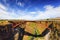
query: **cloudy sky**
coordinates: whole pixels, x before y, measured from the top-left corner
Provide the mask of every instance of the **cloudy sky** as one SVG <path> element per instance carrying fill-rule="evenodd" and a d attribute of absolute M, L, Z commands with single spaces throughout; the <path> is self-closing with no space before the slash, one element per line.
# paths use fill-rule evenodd
<path fill-rule="evenodd" d="M 46 19 L 51 18 L 60 17 L 60 0 L 0 0 L 0 19 L 18 19 L 31 20 L 35 20 Z"/>

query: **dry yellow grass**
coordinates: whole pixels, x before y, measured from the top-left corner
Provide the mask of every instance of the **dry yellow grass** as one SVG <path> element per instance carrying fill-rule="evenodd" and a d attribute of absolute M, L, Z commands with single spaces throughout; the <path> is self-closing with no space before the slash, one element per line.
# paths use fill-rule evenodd
<path fill-rule="evenodd" d="M 0 21 L 0 25 L 5 26 L 3 25 L 11 24 L 7 21 Z"/>

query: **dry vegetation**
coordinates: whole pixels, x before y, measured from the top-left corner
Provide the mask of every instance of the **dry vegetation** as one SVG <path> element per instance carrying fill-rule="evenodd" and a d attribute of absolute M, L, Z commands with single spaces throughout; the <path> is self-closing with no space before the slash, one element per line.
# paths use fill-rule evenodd
<path fill-rule="evenodd" d="M 59 31 L 60 29 L 60 21 L 24 21 L 26 22 L 22 21 L 13 21 L 11 22 L 18 23 L 22 23 L 20 25 L 23 29 L 25 26 L 25 31 L 31 33 L 31 34 L 35 34 L 35 30 L 37 34 L 41 34 L 46 28 L 48 28 L 49 25 L 53 22 L 54 27 L 56 27 Z M 31 40 L 29 39 L 33 37 L 31 36 L 24 35 L 24 36 L 23 40 Z M 5 25 L 10 23 L 7 21 L 0 21 L 0 25 Z M 33 39 L 36 40 L 41 40 L 42 38 L 45 40 L 47 39 L 44 39 L 44 37 L 41 38 L 41 37 Z M 55 39 L 51 38 L 49 39 L 53 40 Z M 53 36 L 53 35 L 52 34 L 52 36 Z M 57 35 L 57 37 L 58 37 L 58 36 Z M 57 39 L 56 38 L 56 40 L 57 40 Z M 60 40 L 60 39 L 59 38 L 59 40 Z"/>

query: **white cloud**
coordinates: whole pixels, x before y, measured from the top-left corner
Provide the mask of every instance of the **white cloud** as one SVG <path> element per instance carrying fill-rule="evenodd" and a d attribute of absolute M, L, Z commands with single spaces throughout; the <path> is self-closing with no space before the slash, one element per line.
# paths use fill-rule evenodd
<path fill-rule="evenodd" d="M 0 4 L 0 19 L 20 19 L 31 20 L 35 20 L 44 19 L 51 18 L 60 17 L 60 6 L 56 7 L 49 5 L 44 6 L 45 10 L 46 11 L 40 11 L 38 10 L 34 12 L 28 12 L 20 10 L 14 11 L 16 10 L 12 10 L 11 12 L 6 11 L 9 9 L 2 4 Z"/>
<path fill-rule="evenodd" d="M 0 5 L 0 19 L 12 19 L 13 17 L 14 14 L 15 16 L 14 12 L 8 12 L 7 10 L 8 8 L 1 4 Z"/>
<path fill-rule="evenodd" d="M 0 9 L 5 10 L 6 10 L 6 7 L 4 5 L 0 4 Z"/>
<path fill-rule="evenodd" d="M 35 12 L 27 12 L 33 15 L 37 13 Z"/>
<path fill-rule="evenodd" d="M 55 6 L 48 5 L 43 7 L 47 10 L 49 10 L 55 8 L 53 7 Z"/>
<path fill-rule="evenodd" d="M 44 19 L 51 18 L 60 17 L 60 6 L 56 7 L 54 7 L 50 5 L 51 6 L 48 5 L 43 7 L 45 8 L 45 11 L 42 12 L 41 10 L 36 17 L 36 18 L 40 19 Z"/>
<path fill-rule="evenodd" d="M 18 5 L 22 7 L 24 6 L 24 3 L 20 2 L 17 2 L 17 6 Z"/>

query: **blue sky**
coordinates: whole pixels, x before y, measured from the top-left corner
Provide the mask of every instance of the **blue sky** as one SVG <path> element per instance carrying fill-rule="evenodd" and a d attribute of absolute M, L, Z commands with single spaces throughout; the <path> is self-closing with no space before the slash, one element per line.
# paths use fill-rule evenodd
<path fill-rule="evenodd" d="M 46 19 L 51 18 L 60 17 L 60 0 L 0 0 L 0 19 L 18 19 L 31 20 L 35 20 Z"/>

